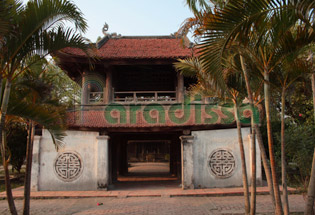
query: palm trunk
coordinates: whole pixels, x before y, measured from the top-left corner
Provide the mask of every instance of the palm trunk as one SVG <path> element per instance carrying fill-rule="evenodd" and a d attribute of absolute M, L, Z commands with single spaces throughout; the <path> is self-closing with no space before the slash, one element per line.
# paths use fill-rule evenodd
<path fill-rule="evenodd" d="M 235 116 L 237 127 L 238 135 L 238 139 L 240 150 L 241 159 L 242 167 L 243 185 L 244 190 L 245 206 L 245 214 L 249 214 L 250 212 L 249 192 L 249 191 L 247 175 L 246 162 L 245 157 L 244 146 L 242 137 L 241 126 L 240 119 L 239 121 L 238 109 L 236 101 L 234 101 L 234 106 Z"/>
<path fill-rule="evenodd" d="M 313 108 L 314 114 L 313 112 L 314 116 L 314 123 L 315 121 L 315 73 L 313 73 L 311 77 L 312 90 L 313 94 L 312 97 L 313 95 Z"/>
<path fill-rule="evenodd" d="M 270 93 L 269 76 L 268 69 L 265 68 L 264 73 L 264 78 L 265 80 L 264 87 L 265 102 L 266 116 L 267 127 L 268 143 L 270 160 L 270 164 L 271 168 L 274 191 L 275 196 L 276 208 L 275 213 L 279 215 L 283 213 L 281 199 L 280 194 L 279 187 L 276 170 L 276 165 L 275 161 L 274 150 L 272 132 L 271 122 L 270 115 Z"/>
<path fill-rule="evenodd" d="M 313 214 L 313 209 L 314 203 L 315 197 L 314 199 L 315 193 L 315 148 L 314 151 L 312 166 L 310 178 L 309 187 L 308 185 L 307 199 L 305 207 L 305 211 L 304 214 L 306 215 Z M 312 88 L 313 96 L 313 102 L 314 120 L 314 125 L 315 123 L 315 73 L 313 73 L 311 79 Z"/>
<path fill-rule="evenodd" d="M 26 167 L 25 177 L 24 188 L 24 202 L 23 215 L 29 215 L 30 207 L 30 193 L 31 175 L 32 159 L 33 143 L 34 139 L 35 127 L 34 122 L 31 120 L 29 124 L 28 137 L 27 143 L 27 147 L 26 162 L 27 160 Z"/>
<path fill-rule="evenodd" d="M 6 114 L 8 106 L 9 99 L 11 87 L 11 83 L 8 79 L 5 86 L 3 99 L 1 107 L 0 126 L 0 138 L 1 144 L 0 142 L 1 148 L 2 160 L 4 169 L 5 177 L 5 182 L 6 194 L 9 208 L 12 215 L 17 215 L 17 211 L 15 205 L 12 193 L 12 190 L 10 181 L 10 177 L 8 167 L 8 162 L 6 159 L 6 139 L 5 141 L 6 134 L 4 130 L 5 126 L 5 122 Z"/>
<path fill-rule="evenodd" d="M 257 123 L 254 123 L 255 132 L 257 136 L 258 144 L 261 152 L 261 156 L 263 163 L 264 168 L 267 180 L 269 191 L 273 205 L 275 205 L 275 200 L 273 187 L 272 178 L 269 165 L 268 160 L 262 138 L 261 132 L 259 126 L 258 127 Z M 252 91 L 250 85 L 247 71 L 245 65 L 244 58 L 241 54 L 240 58 L 242 69 L 244 73 L 246 85 L 248 96 L 249 101 L 252 106 L 251 107 L 253 112 L 254 105 L 254 102 L 252 96 Z"/>
<path fill-rule="evenodd" d="M 289 208 L 288 195 L 286 179 L 286 170 L 285 151 L 285 122 L 284 118 L 285 112 L 285 88 L 283 88 L 281 98 L 282 107 L 281 112 L 281 158 L 282 174 L 282 178 L 283 200 L 283 204 L 284 214 L 287 215 L 289 214 Z"/>
<path fill-rule="evenodd" d="M 248 98 L 250 105 L 252 113 L 251 118 L 251 126 L 252 130 L 251 141 L 252 146 L 251 149 L 251 155 L 252 159 L 251 166 L 251 171 L 252 175 L 251 180 L 251 205 L 250 214 L 255 214 L 256 212 L 256 151 L 255 134 L 255 130 L 254 111 L 254 105 L 253 101 L 251 88 L 250 86 L 248 73 L 246 68 L 244 56 L 240 55 L 240 60 L 242 68 L 244 75 L 244 77 L 248 94 Z"/>
<path fill-rule="evenodd" d="M 268 186 L 270 195 L 273 205 L 274 207 L 275 205 L 275 199 L 273 187 L 272 178 L 270 168 L 270 164 L 269 166 L 268 159 L 266 153 L 265 147 L 264 146 L 261 132 L 259 127 L 256 123 L 255 125 L 255 129 L 258 143 L 261 153 L 261 156 L 263 164 L 264 169 L 266 176 Z"/>
<path fill-rule="evenodd" d="M 250 213 L 251 215 L 255 215 L 256 213 L 256 145 L 255 138 L 256 138 L 254 126 L 254 115 L 252 115 L 251 124 L 252 129 L 251 140 L 251 155 L 252 159 L 251 164 L 251 171 L 252 175 L 251 180 L 251 209 Z"/>
<path fill-rule="evenodd" d="M 305 208 L 304 215 L 307 215 L 314 214 L 313 209 L 314 201 L 315 181 L 315 149 L 314 151 L 312 165 L 310 180 L 308 188 L 307 197 Z"/>

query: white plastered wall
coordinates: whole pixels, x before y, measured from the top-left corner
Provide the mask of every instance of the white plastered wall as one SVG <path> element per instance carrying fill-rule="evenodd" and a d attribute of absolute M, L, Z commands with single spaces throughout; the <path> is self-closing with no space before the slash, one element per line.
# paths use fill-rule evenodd
<path fill-rule="evenodd" d="M 193 162 L 194 188 L 204 188 L 227 187 L 237 187 L 242 186 L 242 168 L 241 163 L 239 143 L 238 142 L 237 129 L 221 129 L 219 130 L 215 130 L 193 131 L 192 134 L 194 136 L 193 149 Z M 209 165 L 209 157 L 215 149 L 226 149 L 231 152 L 234 156 L 235 160 L 235 169 L 230 177 L 224 178 L 220 178 L 214 175 L 211 171 Z M 250 151 L 251 153 L 250 134 L 250 128 L 242 128 L 242 133 L 245 153 L 246 159 L 248 179 L 250 182 L 251 175 L 250 168 L 251 158 Z M 262 180 L 261 161 L 260 150 L 256 140 L 256 165 L 257 185 L 260 185 Z"/>
<path fill-rule="evenodd" d="M 106 172 L 100 174 L 98 168 L 98 161 L 102 164 L 105 162 L 99 160 L 97 151 L 98 151 L 100 147 L 99 132 L 79 131 L 67 131 L 67 136 L 64 138 L 65 146 L 57 151 L 54 145 L 50 134 L 47 130 L 43 130 L 42 136 L 36 136 L 35 138 L 33 154 L 34 158 L 33 160 L 32 177 L 32 191 L 41 190 L 98 190 L 98 180 L 97 175 L 109 175 L 105 169 L 100 170 Z M 64 152 L 75 152 L 80 156 L 82 163 L 82 171 L 79 177 L 73 181 L 67 182 L 58 178 L 54 167 L 57 156 Z M 107 138 L 106 141 L 106 148 L 107 146 Z M 107 154 L 105 157 L 108 158 Z M 102 155 L 103 160 L 104 155 Z"/>

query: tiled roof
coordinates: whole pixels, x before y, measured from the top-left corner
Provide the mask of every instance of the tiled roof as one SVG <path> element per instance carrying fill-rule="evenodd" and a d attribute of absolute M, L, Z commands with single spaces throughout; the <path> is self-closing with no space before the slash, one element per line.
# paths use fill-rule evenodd
<path fill-rule="evenodd" d="M 106 37 L 97 44 L 100 46 L 97 50 L 97 56 L 103 59 L 154 59 L 158 58 L 163 59 L 172 59 L 183 58 L 192 56 L 192 49 L 183 46 L 180 39 L 174 37 L 168 36 L 158 36 L 154 37 L 122 37 L 114 38 Z M 84 52 L 78 49 L 67 48 L 62 51 L 68 54 L 79 56 L 85 56 Z"/>

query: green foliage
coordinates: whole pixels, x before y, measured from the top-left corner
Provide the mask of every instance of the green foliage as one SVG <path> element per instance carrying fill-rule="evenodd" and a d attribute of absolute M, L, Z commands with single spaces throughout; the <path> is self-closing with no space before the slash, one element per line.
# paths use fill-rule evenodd
<path fill-rule="evenodd" d="M 11 156 L 10 163 L 12 166 L 12 170 L 16 170 L 16 171 L 20 172 L 21 168 L 24 163 L 26 156 L 26 152 L 27 132 L 27 128 L 25 123 L 23 122 L 16 121 L 12 121 L 8 123 L 7 123 L 6 127 L 7 133 L 7 145 Z"/>
<path fill-rule="evenodd" d="M 288 169 L 288 181 L 291 185 L 295 185 L 302 186 L 303 191 L 307 189 L 310 176 L 310 172 L 312 165 L 312 161 L 314 149 L 315 141 L 315 128 L 312 126 L 304 124 L 305 125 L 292 125 L 286 129 L 286 145 Z"/>
<path fill-rule="evenodd" d="M 50 81 L 49 82 L 53 83 L 53 87 L 52 90 L 51 95 L 53 99 L 58 99 L 59 103 L 69 108 L 73 106 L 81 103 L 81 87 L 74 81 L 70 79 L 68 75 L 52 62 L 50 62 L 47 67 L 47 72 L 43 73 L 43 78 L 45 78 Z"/>
<path fill-rule="evenodd" d="M 288 100 L 288 105 L 286 112 L 287 115 L 291 117 L 294 122 L 300 124 L 312 125 L 314 121 L 313 104 L 311 86 L 310 81 L 301 81 L 296 84 L 294 92 L 291 95 Z"/>
<path fill-rule="evenodd" d="M 297 187 L 304 191 L 306 190 L 308 185 L 312 164 L 312 159 L 314 150 L 315 140 L 315 129 L 313 126 L 306 123 L 302 124 L 298 124 L 292 121 L 287 119 L 286 122 L 285 138 L 286 144 L 286 152 L 287 174 L 288 185 L 293 187 Z M 277 174 L 280 178 L 281 172 L 281 124 L 280 120 L 273 120 L 272 123 L 274 146 L 274 150 L 277 168 Z M 266 148 L 267 146 L 267 136 L 266 123 L 264 122 L 261 126 L 261 131 Z"/>

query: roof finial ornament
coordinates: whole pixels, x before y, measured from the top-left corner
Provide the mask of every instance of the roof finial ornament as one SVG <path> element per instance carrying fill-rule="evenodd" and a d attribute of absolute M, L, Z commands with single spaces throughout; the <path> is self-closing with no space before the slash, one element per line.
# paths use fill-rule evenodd
<path fill-rule="evenodd" d="M 108 28 L 109 30 L 109 26 L 105 21 L 105 23 L 102 29 L 102 33 L 106 36 L 107 34 Z"/>

